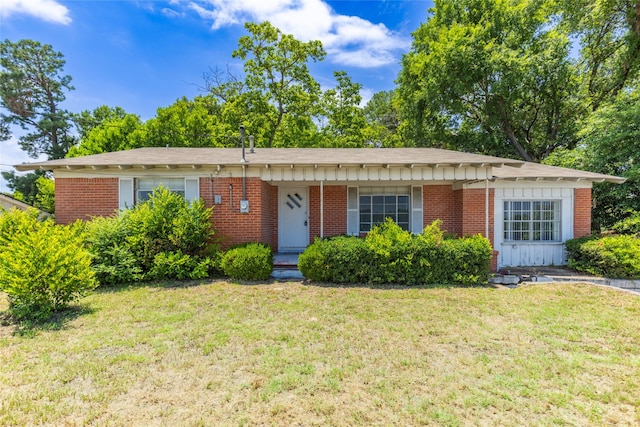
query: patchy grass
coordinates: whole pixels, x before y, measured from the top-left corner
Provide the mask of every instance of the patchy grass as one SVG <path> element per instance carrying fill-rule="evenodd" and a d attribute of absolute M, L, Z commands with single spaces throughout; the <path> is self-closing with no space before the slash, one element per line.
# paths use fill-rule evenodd
<path fill-rule="evenodd" d="M 144 286 L 95 293 L 83 301 L 83 306 L 48 326 L 17 329 L 11 325 L 0 326 L 0 425 L 417 425 L 506 425 L 599 424 L 638 425 L 640 415 L 640 297 L 591 285 L 538 285 L 509 290 L 486 288 L 398 288 L 328 287 L 290 283 L 247 285 L 218 282 L 187 286 Z M 0 310 L 6 309 L 6 299 L 0 298 Z"/>

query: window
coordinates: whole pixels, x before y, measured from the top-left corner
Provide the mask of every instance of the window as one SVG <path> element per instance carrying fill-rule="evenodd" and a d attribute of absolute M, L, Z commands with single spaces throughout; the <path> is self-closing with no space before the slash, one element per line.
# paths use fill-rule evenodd
<path fill-rule="evenodd" d="M 560 201 L 554 200 L 547 201 L 504 201 L 504 239 L 510 241 L 560 241 L 560 223 L 561 219 L 560 210 Z"/>
<path fill-rule="evenodd" d="M 390 218 L 401 227 L 406 230 L 410 230 L 410 188 L 395 187 L 371 188 L 361 187 L 359 197 L 359 233 L 365 233 L 370 231 L 373 226 L 384 222 L 386 218 Z"/>
<path fill-rule="evenodd" d="M 148 200 L 153 191 L 156 187 L 163 186 L 167 188 L 172 192 L 182 195 L 184 198 L 185 192 L 185 179 L 181 178 L 159 178 L 155 179 L 149 178 L 138 178 L 136 184 L 136 202 L 139 203 Z"/>

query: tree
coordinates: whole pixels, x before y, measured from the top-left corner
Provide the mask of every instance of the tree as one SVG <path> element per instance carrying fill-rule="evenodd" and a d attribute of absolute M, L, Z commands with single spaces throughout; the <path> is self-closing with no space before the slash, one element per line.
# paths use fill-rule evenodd
<path fill-rule="evenodd" d="M 383 91 L 374 93 L 372 97 L 366 105 L 363 110 L 367 123 L 367 128 L 365 132 L 369 142 L 377 145 L 386 147 L 401 146 L 406 144 L 410 144 L 410 141 L 402 141 L 399 135 L 401 123 L 399 105 L 395 89 L 390 91 Z"/>
<path fill-rule="evenodd" d="M 239 40 L 239 46 L 232 56 L 244 60 L 245 84 L 247 91 L 253 93 L 252 100 L 256 109 L 265 114 L 269 124 L 267 146 L 282 145 L 291 145 L 292 142 L 279 138 L 278 132 L 286 116 L 303 117 L 310 117 L 319 100 L 320 87 L 310 74 L 307 64 L 310 60 L 319 61 L 324 58 L 325 52 L 320 41 L 301 42 L 290 35 L 284 34 L 268 22 L 259 23 L 245 23 L 245 28 L 250 32 L 251 36 L 242 36 Z M 274 112 L 265 106 L 265 101 L 275 108 Z"/>
<path fill-rule="evenodd" d="M 132 133 L 139 131 L 143 124 L 137 115 L 125 113 L 121 118 L 119 113 L 98 121 L 95 117 L 84 116 L 82 120 L 88 119 L 88 121 L 84 121 L 79 124 L 81 136 L 79 143 L 71 148 L 68 153 L 68 157 L 74 157 L 124 150 L 138 147 L 132 141 Z"/>
<path fill-rule="evenodd" d="M 54 51 L 50 45 L 42 45 L 38 42 L 30 40 L 21 40 L 15 43 L 6 40 L 0 44 L 0 95 L 2 111 L 0 119 L 4 126 L 14 124 L 29 132 L 19 138 L 20 147 L 35 159 L 44 153 L 50 159 L 63 158 L 75 141 L 70 133 L 71 123 L 71 114 L 59 106 L 65 98 L 65 91 L 72 90 L 70 75 L 61 75 L 65 62 L 61 53 Z"/>
<path fill-rule="evenodd" d="M 634 212 L 640 212 L 640 165 L 638 161 L 640 157 L 640 129 L 638 125 L 640 121 L 640 88 L 628 93 L 622 92 L 611 105 L 603 106 L 591 115 L 580 135 L 582 139 L 585 165 L 590 171 L 626 177 L 627 181 L 622 184 L 603 183 L 594 185 L 593 193 L 594 199 L 593 217 L 595 226 L 607 228 L 616 222 L 629 216 Z"/>
<path fill-rule="evenodd" d="M 542 159 L 558 147 L 567 146 L 571 148 L 575 143 L 575 120 L 583 104 L 576 99 L 577 79 L 568 55 L 570 46 L 568 37 L 550 23 L 551 11 L 547 2 L 530 0 L 509 1 L 499 0 L 436 0 L 432 15 L 415 33 L 411 50 L 403 59 L 398 84 L 398 98 L 403 116 L 407 121 L 405 132 L 420 145 L 437 145 L 441 140 L 446 147 L 506 156 L 516 156 L 528 161 Z"/>
<path fill-rule="evenodd" d="M 638 77 L 640 69 L 640 2 L 624 0 L 561 0 L 558 5 L 558 12 L 562 17 L 564 26 L 578 39 L 581 50 L 579 64 L 584 87 L 589 96 L 591 108 L 595 111 L 601 105 L 612 99 Z"/>
<path fill-rule="evenodd" d="M 46 176 L 46 172 L 38 170 L 37 171 L 21 175 L 16 174 L 15 171 L 5 172 L 1 173 L 3 178 L 7 181 L 7 185 L 10 190 L 12 190 L 14 197 L 27 203 L 32 205 L 35 203 L 38 192 L 37 184 L 36 183 L 39 178 Z"/>
<path fill-rule="evenodd" d="M 363 132 L 366 125 L 366 121 L 364 113 L 359 104 L 362 100 L 360 93 L 362 86 L 361 84 L 353 82 L 346 72 L 342 71 L 333 72 L 337 82 L 336 88 L 326 90 L 323 95 L 323 101 L 327 122 L 323 130 L 325 140 L 324 144 L 329 146 L 338 147 L 361 147 L 365 145 L 366 141 Z"/>
<path fill-rule="evenodd" d="M 94 109 L 93 111 L 85 110 L 78 114 L 73 114 L 73 120 L 78 130 L 80 139 L 85 138 L 90 131 L 107 121 L 119 119 L 123 119 L 128 115 L 123 108 L 117 106 L 113 107 L 103 105 Z"/>

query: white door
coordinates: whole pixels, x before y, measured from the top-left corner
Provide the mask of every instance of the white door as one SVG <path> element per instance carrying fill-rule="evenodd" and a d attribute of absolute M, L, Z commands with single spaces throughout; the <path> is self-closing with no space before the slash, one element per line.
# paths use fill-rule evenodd
<path fill-rule="evenodd" d="M 278 233 L 279 251 L 286 252 L 290 252 L 303 251 L 308 245 L 309 240 L 308 221 L 308 192 L 306 187 L 279 187 L 279 194 L 278 219 Z"/>

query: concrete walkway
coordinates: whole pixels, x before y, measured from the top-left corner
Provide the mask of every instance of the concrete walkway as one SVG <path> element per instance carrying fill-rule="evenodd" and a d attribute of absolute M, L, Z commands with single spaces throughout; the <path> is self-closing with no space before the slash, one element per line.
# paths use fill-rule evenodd
<path fill-rule="evenodd" d="M 595 276 L 587 273 L 576 271 L 564 266 L 533 266 L 531 267 L 521 267 L 503 268 L 500 272 L 504 278 L 513 277 L 520 279 L 515 284 L 511 283 L 507 283 L 509 280 L 504 281 L 507 285 L 511 284 L 516 285 L 519 283 L 534 282 L 585 282 L 594 284 L 614 287 L 640 294 L 640 280 L 613 279 Z"/>

